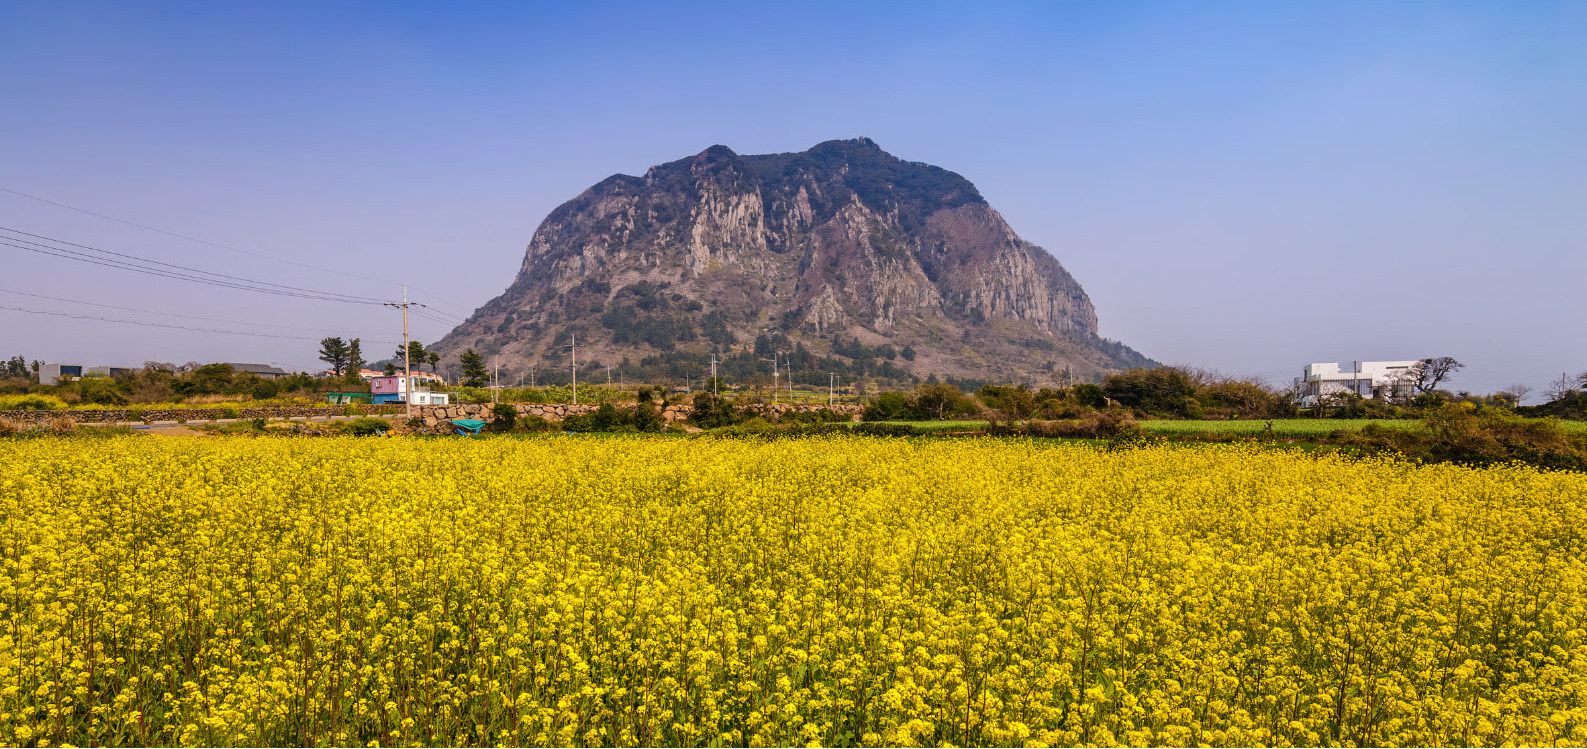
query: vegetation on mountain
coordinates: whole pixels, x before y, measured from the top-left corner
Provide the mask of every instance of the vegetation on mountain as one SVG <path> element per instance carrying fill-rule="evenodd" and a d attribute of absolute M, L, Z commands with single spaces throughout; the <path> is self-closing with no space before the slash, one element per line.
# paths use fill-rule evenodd
<path fill-rule="evenodd" d="M 577 339 L 581 358 L 638 380 L 682 382 L 699 375 L 699 362 L 773 353 L 820 359 L 795 362 L 794 378 L 813 384 L 832 375 L 906 387 L 934 376 L 955 383 L 1023 381 L 1064 385 L 1096 379 L 1111 370 L 1156 364 L 1122 344 L 1097 337 L 1095 312 L 1081 287 L 1049 253 L 1018 238 L 965 178 L 937 167 L 896 159 L 867 139 L 823 143 L 803 153 L 743 156 L 718 145 L 690 158 L 651 168 L 643 177 L 613 176 L 553 211 L 536 231 L 513 285 L 437 344 L 455 375 L 455 356 L 468 348 L 499 360 L 509 382 L 527 375 L 568 376 L 568 344 Z M 743 383 L 757 372 L 734 361 L 728 375 Z M 768 353 L 761 340 L 781 338 Z"/>

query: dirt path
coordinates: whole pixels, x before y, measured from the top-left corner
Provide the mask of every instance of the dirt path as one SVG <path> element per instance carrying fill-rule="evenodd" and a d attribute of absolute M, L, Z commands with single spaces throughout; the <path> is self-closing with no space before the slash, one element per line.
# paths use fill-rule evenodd
<path fill-rule="evenodd" d="M 136 431 L 158 436 L 175 437 L 205 437 L 210 435 L 183 425 L 163 425 L 137 429 Z"/>

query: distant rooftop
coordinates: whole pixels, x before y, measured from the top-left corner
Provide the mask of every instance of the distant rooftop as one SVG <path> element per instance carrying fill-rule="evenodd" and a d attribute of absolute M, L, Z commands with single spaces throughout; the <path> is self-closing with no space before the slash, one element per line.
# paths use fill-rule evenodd
<path fill-rule="evenodd" d="M 246 363 L 226 362 L 232 368 L 234 372 L 242 373 L 244 372 L 259 375 L 264 375 L 283 376 L 291 374 L 285 370 L 267 364 Z"/>

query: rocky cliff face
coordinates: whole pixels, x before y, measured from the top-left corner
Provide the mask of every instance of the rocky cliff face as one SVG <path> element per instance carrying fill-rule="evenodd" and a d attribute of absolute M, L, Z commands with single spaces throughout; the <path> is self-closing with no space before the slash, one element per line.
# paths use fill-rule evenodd
<path fill-rule="evenodd" d="M 685 374 L 699 356 L 797 348 L 825 371 L 850 367 L 871 377 L 952 376 L 1047 384 L 1150 361 L 1121 345 L 1096 338 L 1097 315 L 1083 289 L 1049 253 L 1019 238 L 967 180 L 941 168 L 894 158 L 868 139 L 826 142 L 802 153 L 742 156 L 723 146 L 649 169 L 643 177 L 613 175 L 557 209 L 537 229 L 513 285 L 436 345 L 449 361 L 466 348 L 499 356 L 504 369 L 568 367 L 566 343 L 576 335 L 585 360 L 637 369 L 646 366 Z"/>

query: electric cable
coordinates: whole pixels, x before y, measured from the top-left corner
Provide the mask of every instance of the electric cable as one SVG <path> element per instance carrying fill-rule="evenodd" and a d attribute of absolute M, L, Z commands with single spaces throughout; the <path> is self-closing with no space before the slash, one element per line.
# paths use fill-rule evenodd
<path fill-rule="evenodd" d="M 380 303 L 384 300 L 334 292 L 328 292 L 218 273 L 149 259 L 130 254 L 107 250 L 31 233 L 0 225 L 0 231 L 41 239 L 64 247 L 59 247 L 14 237 L 6 238 L 35 246 L 82 256 L 95 257 L 66 248 L 72 247 L 122 258 L 127 260 L 100 259 L 127 264 L 141 263 L 175 270 L 167 272 L 186 272 L 260 286 L 271 287 L 288 291 L 313 294 L 330 297 L 338 297 L 362 303 Z"/>
<path fill-rule="evenodd" d="M 394 281 L 326 268 L 217 243 L 195 237 L 116 217 L 0 186 L 0 191 L 98 218 L 219 249 L 281 263 L 358 279 L 393 285 L 401 285 Z M 458 302 L 432 294 L 436 298 L 461 306 L 465 306 Z M 416 291 L 424 291 L 418 287 L 409 287 Z"/>
<path fill-rule="evenodd" d="M 16 311 L 32 314 L 57 316 L 76 319 L 100 321 L 189 331 L 297 340 L 314 341 L 319 339 L 311 337 L 283 335 L 267 333 L 201 328 L 181 325 L 110 318 L 98 316 L 22 308 L 8 305 L 0 305 L 0 309 Z M 396 344 L 400 345 L 400 341 L 372 340 L 372 344 Z"/>
<path fill-rule="evenodd" d="M 220 287 L 298 298 L 356 304 L 377 305 L 385 303 L 372 299 L 304 289 L 242 279 L 235 281 L 224 281 L 180 272 L 142 266 L 131 262 L 96 256 L 68 249 L 11 237 L 0 236 L 0 245 L 7 246 L 32 252 L 120 270 L 125 270 L 154 276 L 187 281 Z M 237 278 L 203 271 L 194 272 L 222 278 Z"/>
<path fill-rule="evenodd" d="M 149 314 L 215 323 L 237 324 L 312 332 L 340 332 L 344 335 L 350 335 L 349 332 L 324 329 L 261 323 L 195 316 L 126 307 L 51 296 L 0 288 L 0 293 L 12 294 L 54 301 Z M 359 335 L 383 335 L 384 333 L 359 332 Z"/>

